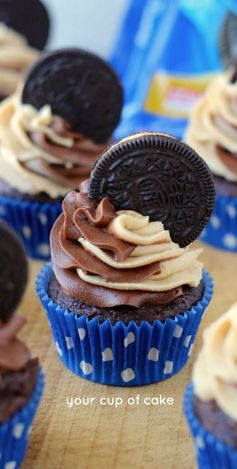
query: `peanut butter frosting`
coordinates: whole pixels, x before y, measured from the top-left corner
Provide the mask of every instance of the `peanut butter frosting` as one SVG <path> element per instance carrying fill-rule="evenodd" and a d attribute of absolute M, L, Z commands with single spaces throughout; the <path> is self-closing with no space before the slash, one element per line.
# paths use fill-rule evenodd
<path fill-rule="evenodd" d="M 202 157 L 207 163 L 215 175 L 222 177 L 229 181 L 233 181 L 237 182 L 237 83 L 232 83 L 231 78 L 231 72 L 229 71 L 215 77 L 208 87 L 205 94 L 198 101 L 191 112 L 190 123 L 187 129 L 185 139 L 189 145 L 193 147 Z"/>
<path fill-rule="evenodd" d="M 29 46 L 26 39 L 20 34 L 16 32 L 2 23 L 0 23 L 0 97 L 6 97 L 14 92 L 26 69 L 31 65 L 39 58 L 40 52 L 34 49 Z"/>
<path fill-rule="evenodd" d="M 73 132 L 64 120 L 58 116 L 53 115 L 50 106 L 46 105 L 38 111 L 30 105 L 23 105 L 20 98 L 20 92 L 18 92 L 0 104 L 0 140 L 1 144 L 0 157 L 0 177 L 10 185 L 22 193 L 35 194 L 44 192 L 52 198 L 64 196 L 68 191 L 79 187 L 80 182 L 88 177 L 97 157 L 107 147 L 107 143 L 98 145 L 81 134 Z"/>
<path fill-rule="evenodd" d="M 237 302 L 226 313 L 208 327 L 204 333 L 203 346 L 194 367 L 193 373 L 194 393 L 203 401 L 208 401 L 215 400 L 222 411 L 235 421 L 237 421 L 237 326 Z"/>
<path fill-rule="evenodd" d="M 56 277 L 65 293 L 91 305 L 109 307 L 120 305 L 127 305 L 138 307 L 145 303 L 165 304 L 183 294 L 182 286 L 187 285 L 198 287 L 202 277 L 202 263 L 197 260 L 203 249 L 190 250 L 190 246 L 182 248 L 171 240 L 170 234 L 159 221 L 150 221 L 149 218 L 131 210 L 117 211 L 107 198 L 102 199 L 97 206 L 88 196 L 88 180 L 80 185 L 80 192 L 70 192 L 63 201 L 63 213 L 56 222 L 52 230 L 50 240 L 53 266 Z"/>

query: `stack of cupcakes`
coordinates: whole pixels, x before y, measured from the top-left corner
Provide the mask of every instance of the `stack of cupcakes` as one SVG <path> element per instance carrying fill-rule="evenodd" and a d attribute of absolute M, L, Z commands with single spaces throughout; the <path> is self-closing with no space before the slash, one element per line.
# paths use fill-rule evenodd
<path fill-rule="evenodd" d="M 184 409 L 192 434 L 196 449 L 199 469 L 217 469 L 222 468 L 235 469 L 237 465 L 237 350 L 236 346 L 237 334 L 237 303 L 231 307 L 229 311 L 208 327 L 205 332 L 203 347 L 194 366 L 193 379 L 187 389 L 184 404 Z"/>
<path fill-rule="evenodd" d="M 82 377 L 105 384 L 125 386 L 143 385 L 167 379 L 179 371 L 185 364 L 190 354 L 201 319 L 212 295 L 212 281 L 199 259 L 201 249 L 192 249 L 190 245 L 200 233 L 210 217 L 214 202 L 214 184 L 209 169 L 202 159 L 185 144 L 172 137 L 156 133 L 144 133 L 131 136 L 109 147 L 96 162 L 89 180 L 80 185 L 80 192 L 70 192 L 63 201 L 63 212 L 55 223 L 51 233 L 51 245 L 52 263 L 45 266 L 37 279 L 37 291 L 48 317 L 59 354 L 64 364 L 72 371 Z"/>
<path fill-rule="evenodd" d="M 49 258 L 49 234 L 52 226 L 61 211 L 62 198 L 71 190 L 78 189 L 80 182 L 88 176 L 98 156 L 109 145 L 113 131 L 119 121 L 123 102 L 123 92 L 119 80 L 109 65 L 95 55 L 78 49 L 67 49 L 48 54 L 35 64 L 28 75 L 21 92 L 14 95 L 0 105 L 0 216 L 17 231 L 23 240 L 28 253 L 32 257 L 45 259 Z"/>
<path fill-rule="evenodd" d="M 202 239 L 206 242 L 216 247 L 235 252 L 237 252 L 237 136 L 237 74 L 236 70 L 231 70 L 221 75 L 218 75 L 210 84 L 205 94 L 194 107 L 186 134 L 186 140 L 204 159 L 208 164 L 214 176 L 217 193 L 215 207 L 210 221 L 202 235 Z"/>
<path fill-rule="evenodd" d="M 0 288 L 0 458 L 0 468 L 18 468 L 23 460 L 27 447 L 31 427 L 43 390 L 43 375 L 36 358 L 31 358 L 30 351 L 24 343 L 16 337 L 26 322 L 24 318 L 14 313 L 24 292 L 27 279 L 27 260 L 22 246 L 14 233 L 1 222 L 0 227 L 0 263 L 1 267 Z"/>

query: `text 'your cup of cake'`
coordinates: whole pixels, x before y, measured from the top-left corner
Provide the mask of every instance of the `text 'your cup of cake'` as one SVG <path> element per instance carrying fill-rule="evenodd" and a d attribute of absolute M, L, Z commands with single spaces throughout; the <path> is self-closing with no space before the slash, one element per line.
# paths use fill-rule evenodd
<path fill-rule="evenodd" d="M 113 132 L 119 121 L 123 102 L 123 91 L 117 75 L 102 59 L 88 52 L 78 49 L 64 49 L 46 55 L 35 64 L 28 74 L 22 88 L 16 93 L 0 104 L 0 217 L 15 229 L 21 237 L 30 256 L 36 258 L 49 259 L 49 236 L 53 223 L 61 212 L 62 200 L 69 191 L 78 189 L 80 182 L 88 177 L 97 158 L 111 142 Z"/>
<path fill-rule="evenodd" d="M 214 203 L 214 186 L 211 174 L 205 162 L 185 144 L 170 136 L 157 133 L 142 133 L 130 136 L 109 147 L 96 162 L 89 179 L 80 185 L 80 192 L 70 192 L 63 201 L 63 212 L 57 220 L 51 232 L 51 247 L 52 263 L 44 267 L 37 280 L 37 291 L 49 320 L 60 358 L 69 369 L 81 377 L 105 384 L 128 386 L 142 385 L 167 379 L 178 372 L 185 364 L 190 354 L 200 322 L 212 296 L 212 281 L 199 258 L 202 250 L 190 246 L 208 222 Z"/>

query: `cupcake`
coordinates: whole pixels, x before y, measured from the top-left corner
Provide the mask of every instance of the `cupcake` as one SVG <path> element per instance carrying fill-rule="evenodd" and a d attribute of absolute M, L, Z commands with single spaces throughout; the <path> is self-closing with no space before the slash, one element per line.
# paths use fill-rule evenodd
<path fill-rule="evenodd" d="M 59 355 L 64 364 L 77 375 L 104 384 L 126 386 L 142 385 L 167 379 L 179 371 L 187 361 L 203 314 L 212 296 L 212 281 L 199 259 L 202 250 L 190 246 L 209 219 L 214 201 L 214 187 L 212 177 L 207 166 L 199 156 L 185 144 L 170 136 L 154 133 L 141 133 L 129 137 L 109 147 L 97 161 L 89 179 L 80 185 L 80 192 L 70 192 L 63 201 L 63 212 L 54 224 L 50 238 L 52 262 L 44 267 L 37 279 L 37 292 L 48 317 Z"/>
<path fill-rule="evenodd" d="M 0 5 L 0 101 L 14 93 L 25 72 L 40 56 L 40 51 L 45 45 L 48 37 L 49 29 L 49 20 L 47 12 L 45 8 L 39 0 L 21 0 L 20 2 L 16 1 L 1 2 Z"/>
<path fill-rule="evenodd" d="M 194 366 L 192 383 L 187 388 L 184 404 L 184 408 L 188 423 L 195 443 L 199 468 L 212 469 L 226 468 L 233 469 L 237 468 L 237 353 L 236 348 L 237 326 L 237 302 L 222 316 L 208 327 L 204 334 L 203 347 Z"/>
<path fill-rule="evenodd" d="M 81 181 L 89 176 L 92 168 L 98 156 L 110 143 L 113 131 L 119 121 L 123 99 L 123 93 L 119 80 L 111 68 L 100 58 L 90 53 L 77 49 L 67 49 L 45 55 L 30 71 L 22 89 L 0 104 L 0 216 L 15 229 L 22 239 L 29 255 L 35 258 L 49 259 L 49 235 L 51 228 L 61 211 L 62 200 L 67 193 L 78 188 Z"/>
<path fill-rule="evenodd" d="M 186 136 L 186 140 L 205 160 L 208 164 L 213 174 L 216 188 L 216 201 L 214 210 L 209 223 L 202 234 L 202 239 L 209 244 L 219 248 L 237 252 L 237 159 L 236 155 L 237 149 L 237 135 L 236 131 L 237 121 L 237 86 L 236 82 L 237 74 L 234 70 L 216 76 L 210 84 L 205 94 L 198 102 L 195 106 L 191 114 L 190 123 L 187 129 Z"/>
<path fill-rule="evenodd" d="M 27 264 L 25 255 L 22 247 L 15 235 L 1 222 L 0 227 L 0 263 L 1 267 L 0 288 L 0 442 L 1 468 L 18 468 L 22 462 L 26 451 L 31 427 L 43 390 L 43 376 L 37 358 L 32 358 L 28 347 L 17 337 L 25 323 L 25 319 L 14 312 L 24 292 L 27 275 Z M 17 257 L 17 265 L 15 261 Z"/>

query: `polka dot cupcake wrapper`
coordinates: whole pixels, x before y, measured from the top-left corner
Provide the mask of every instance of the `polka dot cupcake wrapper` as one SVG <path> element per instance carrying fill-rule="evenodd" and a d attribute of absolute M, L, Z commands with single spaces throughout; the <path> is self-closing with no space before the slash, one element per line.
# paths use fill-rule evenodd
<path fill-rule="evenodd" d="M 198 465 L 199 469 L 237 469 L 237 451 L 222 442 L 210 432 L 205 429 L 194 413 L 192 404 L 193 396 L 193 386 L 191 382 L 187 388 L 184 400 L 184 410 L 191 432 L 195 446 Z"/>
<path fill-rule="evenodd" d="M 208 273 L 204 271 L 203 276 L 205 287 L 203 298 L 189 311 L 182 315 L 178 314 L 174 319 L 167 319 L 164 324 L 157 320 L 152 325 L 145 321 L 138 325 L 132 320 L 127 326 L 121 321 L 117 322 L 114 326 L 108 319 L 101 323 L 95 318 L 88 320 L 86 316 L 77 317 L 75 313 L 69 312 L 52 301 L 47 293 L 49 282 L 52 276 L 51 264 L 47 264 L 39 274 L 36 285 L 37 292 L 47 315 L 60 359 L 71 371 L 82 377 L 102 384 L 122 386 L 137 386 L 165 380 L 178 372 L 185 364 L 189 357 L 196 334 L 203 314 L 211 298 L 213 290 L 212 281 Z"/>
<path fill-rule="evenodd" d="M 229 250 L 227 251 L 237 252 L 237 197 L 229 197 L 221 195 L 217 193 L 216 196 L 215 206 L 212 215 L 208 224 L 204 230 L 201 235 L 201 240 L 217 248 L 222 249 Z"/>
<path fill-rule="evenodd" d="M 42 395 L 44 386 L 44 376 L 42 370 L 40 369 L 37 385 L 33 395 L 26 405 L 9 420 L 0 426 L 0 465 L 1 469 L 15 469 L 20 467 L 26 452 L 31 429 L 32 423 Z"/>
<path fill-rule="evenodd" d="M 0 219 L 2 219 L 16 231 L 21 238 L 25 246 L 27 254 L 31 257 L 37 259 L 47 260 L 50 258 L 49 237 L 51 229 L 55 221 L 61 212 L 62 208 L 60 203 L 51 204 L 47 203 L 42 203 L 25 200 L 12 199 L 4 196 L 0 196 Z"/>

